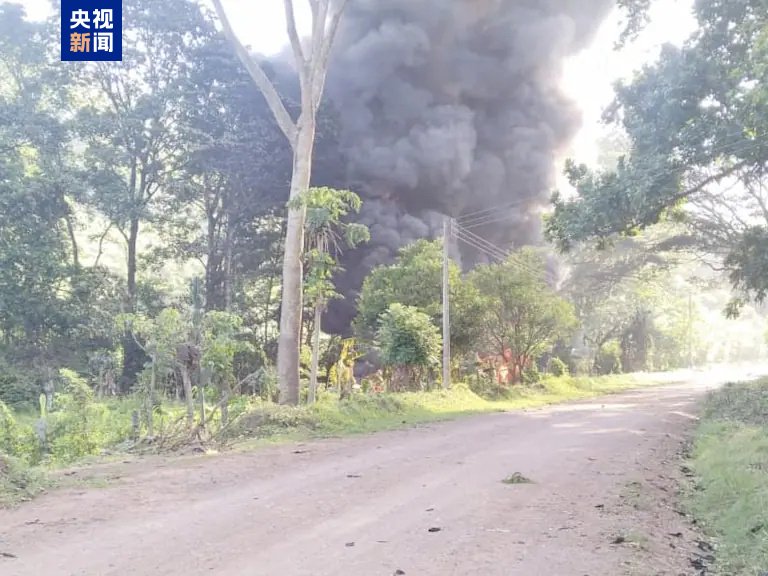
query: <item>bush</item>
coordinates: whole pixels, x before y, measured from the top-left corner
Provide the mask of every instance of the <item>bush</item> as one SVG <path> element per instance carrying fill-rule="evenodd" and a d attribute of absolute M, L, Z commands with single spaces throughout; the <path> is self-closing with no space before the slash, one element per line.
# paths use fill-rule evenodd
<path fill-rule="evenodd" d="M 29 499 L 44 490 L 46 484 L 45 476 L 41 471 L 28 468 L 21 460 L 7 455 L 0 454 L 0 506 L 5 506 Z"/>
<path fill-rule="evenodd" d="M 4 363 L 0 361 L 0 401 L 9 406 L 19 410 L 26 410 L 33 409 L 37 402 L 37 398 L 40 392 L 39 388 L 31 378 L 26 378 L 21 374 Z"/>
<path fill-rule="evenodd" d="M 557 357 L 552 357 L 549 361 L 547 369 L 549 374 L 555 377 L 560 377 L 569 375 L 569 370 L 568 366 L 564 361 Z"/>
<path fill-rule="evenodd" d="M 505 385 L 499 384 L 495 378 L 483 373 L 471 375 L 468 379 L 469 389 L 476 395 L 489 400 L 499 400 L 505 397 L 509 390 Z"/>
<path fill-rule="evenodd" d="M 93 392 L 84 379 L 73 370 L 61 369 L 60 374 L 64 382 L 64 393 L 57 396 L 53 411 L 45 418 L 47 451 L 52 459 L 59 462 L 70 462 L 82 457 L 98 453 L 114 436 L 109 433 L 110 429 L 119 430 L 123 429 L 114 422 L 107 404 L 103 403 L 96 403 Z"/>
<path fill-rule="evenodd" d="M 538 384 L 541 380 L 541 374 L 535 362 L 531 367 L 524 370 L 522 376 L 522 380 L 523 384 L 529 385 Z"/>
<path fill-rule="evenodd" d="M 17 455 L 19 450 L 19 431 L 14 416 L 10 410 L 2 400 L 0 400 L 0 453 L 4 453 L 12 455 Z"/>
<path fill-rule="evenodd" d="M 618 374 L 622 372 L 621 355 L 621 345 L 616 339 L 603 345 L 598 352 L 595 362 L 595 370 L 601 375 Z"/>
<path fill-rule="evenodd" d="M 414 308 L 395 303 L 391 305 L 381 318 L 380 327 L 377 333 L 377 339 L 381 352 L 381 356 L 385 366 L 395 368 L 395 374 L 403 374 L 406 388 L 415 382 L 420 383 L 427 371 L 438 365 L 441 348 L 441 338 L 438 330 L 427 315 Z M 393 382 L 394 389 L 398 389 L 400 383 Z"/>

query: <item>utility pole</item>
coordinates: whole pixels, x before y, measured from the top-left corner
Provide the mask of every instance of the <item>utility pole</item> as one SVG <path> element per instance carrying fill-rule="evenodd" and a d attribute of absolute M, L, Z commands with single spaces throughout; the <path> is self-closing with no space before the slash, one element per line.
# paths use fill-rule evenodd
<path fill-rule="evenodd" d="M 450 362 L 451 358 L 450 345 L 450 314 L 449 291 L 449 265 L 450 261 L 449 252 L 449 241 L 452 230 L 452 219 L 445 215 L 444 220 L 443 249 L 443 263 L 442 296 L 443 330 L 443 388 L 446 389 L 450 388 Z"/>

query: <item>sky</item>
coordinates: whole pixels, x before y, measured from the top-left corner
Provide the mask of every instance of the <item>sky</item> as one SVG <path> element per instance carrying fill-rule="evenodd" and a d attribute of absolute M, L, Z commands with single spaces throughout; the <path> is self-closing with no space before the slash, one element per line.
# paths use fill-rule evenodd
<path fill-rule="evenodd" d="M 691 14 L 693 0 L 656 0 L 650 25 L 636 42 L 621 51 L 613 50 L 620 28 L 619 14 L 613 13 L 602 25 L 591 46 L 565 63 L 563 73 L 563 88 L 577 103 L 583 112 L 583 127 L 565 155 L 592 165 L 597 158 L 597 143 L 604 131 L 600 121 L 602 112 L 612 99 L 614 81 L 630 78 L 634 71 L 655 60 L 662 45 L 668 43 L 680 44 L 695 30 L 695 21 Z M 271 54 L 280 50 L 286 42 L 285 24 L 282 0 L 222 0 L 234 29 L 244 43 L 265 54 Z M 50 0 L 20 0 L 30 18 L 43 19 L 51 13 Z M 302 10 L 306 2 L 296 0 L 298 27 L 305 27 L 308 22 L 308 10 Z"/>

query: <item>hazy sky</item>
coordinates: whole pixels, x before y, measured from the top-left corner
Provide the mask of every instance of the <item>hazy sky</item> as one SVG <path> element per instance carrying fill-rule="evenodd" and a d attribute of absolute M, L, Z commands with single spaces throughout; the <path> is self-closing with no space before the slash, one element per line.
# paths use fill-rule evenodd
<path fill-rule="evenodd" d="M 644 64 L 655 59 L 661 45 L 667 42 L 680 43 L 696 28 L 691 13 L 692 0 L 657 0 L 651 24 L 635 44 L 619 52 L 612 50 L 621 25 L 617 13 L 604 22 L 592 46 L 566 63 L 564 70 L 563 87 L 578 103 L 584 114 L 583 129 L 572 145 L 571 155 L 591 164 L 597 154 L 594 145 L 600 134 L 600 114 L 612 97 L 612 85 L 616 79 L 629 77 Z M 266 54 L 280 50 L 286 40 L 282 0 L 222 0 L 233 26 L 243 42 Z M 31 18 L 41 19 L 50 14 L 50 0 L 21 0 Z M 300 27 L 308 18 L 307 10 L 302 10 L 306 3 L 298 0 L 296 6 Z"/>

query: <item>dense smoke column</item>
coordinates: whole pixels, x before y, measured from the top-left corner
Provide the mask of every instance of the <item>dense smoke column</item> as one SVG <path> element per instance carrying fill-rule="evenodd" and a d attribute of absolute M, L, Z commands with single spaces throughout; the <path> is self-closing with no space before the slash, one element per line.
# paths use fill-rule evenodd
<path fill-rule="evenodd" d="M 339 113 L 346 174 L 339 179 L 364 197 L 362 221 L 372 228 L 372 244 L 345 259 L 346 272 L 339 280 L 348 301 L 336 304 L 328 315 L 329 329 L 344 330 L 353 314 L 354 295 L 367 271 L 374 265 L 390 261 L 398 248 L 417 238 L 437 236 L 441 226 L 441 213 L 457 217 L 487 208 L 504 207 L 491 222 L 474 230 L 498 245 L 508 248 L 540 241 L 540 211 L 554 186 L 554 159 L 579 127 L 580 115 L 559 87 L 564 59 L 584 47 L 612 5 L 613 0 L 350 0 L 338 37 L 328 83 L 328 95 Z M 466 266 L 484 258 L 465 247 L 461 257 Z"/>

